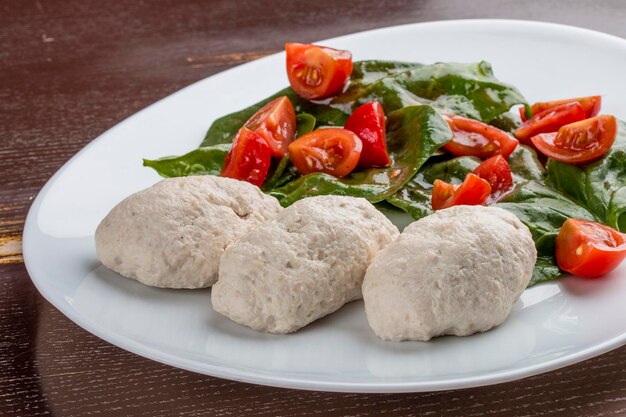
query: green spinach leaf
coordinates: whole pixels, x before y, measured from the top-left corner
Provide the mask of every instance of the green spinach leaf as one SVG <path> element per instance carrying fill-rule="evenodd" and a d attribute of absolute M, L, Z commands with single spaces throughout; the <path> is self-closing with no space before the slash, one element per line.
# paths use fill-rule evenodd
<path fill-rule="evenodd" d="M 527 287 L 531 287 L 538 284 L 556 280 L 561 278 L 565 275 L 560 269 L 557 264 L 554 256 L 543 256 L 539 255 L 537 258 L 531 279 Z"/>
<path fill-rule="evenodd" d="M 499 202 L 495 206 L 503 208 L 515 214 L 530 230 L 537 247 L 539 255 L 546 256 L 553 256 L 556 237 L 562 224 L 571 217 L 595 220 L 595 217 L 584 208 L 580 206 L 562 194 L 536 181 L 518 182 L 513 191 L 507 195 Z"/>
<path fill-rule="evenodd" d="M 373 83 L 360 85 L 361 91 L 351 91 L 347 98 L 353 99 L 352 108 L 376 99 L 381 102 L 386 111 L 394 110 L 408 105 L 429 103 L 444 113 L 453 113 L 489 122 L 509 110 L 513 105 L 526 103 L 525 99 L 515 87 L 501 82 L 495 78 L 490 64 L 484 61 L 478 63 L 465 64 L 459 63 L 439 63 L 411 68 L 382 78 Z M 346 96 L 340 95 L 331 103 L 336 104 L 346 102 Z"/>
<path fill-rule="evenodd" d="M 154 160 L 143 159 L 144 166 L 153 168 L 160 175 L 164 178 L 197 175 L 220 175 L 221 170 L 226 156 L 231 146 L 230 143 L 203 147 L 199 148 L 181 156 L 166 157 Z"/>
<path fill-rule="evenodd" d="M 311 132 L 315 129 L 316 123 L 316 118 L 310 114 L 306 113 L 301 113 L 296 116 L 296 122 L 297 128 L 296 137 L 299 137 Z"/>
<path fill-rule="evenodd" d="M 299 177 L 299 173 L 295 167 L 291 162 L 289 155 L 284 155 L 275 166 L 273 170 L 271 170 L 265 182 L 261 188 L 264 192 L 283 186 Z"/>
<path fill-rule="evenodd" d="M 397 61 L 367 60 L 354 62 L 352 74 L 350 78 L 350 88 L 354 89 L 356 86 L 370 84 L 382 78 L 412 69 L 422 68 L 425 64 Z"/>

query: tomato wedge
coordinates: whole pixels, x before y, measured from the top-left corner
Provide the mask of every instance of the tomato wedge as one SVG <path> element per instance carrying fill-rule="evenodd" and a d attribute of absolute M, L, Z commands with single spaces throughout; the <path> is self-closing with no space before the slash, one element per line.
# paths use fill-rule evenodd
<path fill-rule="evenodd" d="M 389 165 L 391 161 L 388 154 L 386 146 L 385 115 L 382 105 L 378 102 L 371 102 L 363 105 L 354 110 L 346 122 L 344 128 L 353 132 L 361 139 L 363 146 L 360 158 L 357 166 L 360 168 L 383 167 Z"/>
<path fill-rule="evenodd" d="M 527 119 L 526 114 L 526 108 L 527 107 L 523 106 L 518 109 L 521 121 L 524 122 L 526 122 Z"/>
<path fill-rule="evenodd" d="M 340 177 L 344 177 L 354 170 L 359 160 L 363 146 L 361 141 L 356 134 L 349 130 L 340 128 L 322 128 L 304 135 L 292 142 L 288 147 L 291 160 L 299 172 L 304 175 L 316 172 L 321 172 Z"/>
<path fill-rule="evenodd" d="M 300 96 L 309 100 L 323 99 L 337 94 L 341 92 L 353 69 L 352 56 L 349 51 L 339 50 L 317 45 L 296 43 L 287 43 L 285 47 L 287 72 L 291 88 Z"/>
<path fill-rule="evenodd" d="M 584 164 L 599 159 L 609 151 L 615 140 L 617 132 L 617 121 L 615 117 L 610 115 L 602 115 L 578 122 L 566 125 L 559 129 L 558 133 L 550 133 L 535 135 L 531 140 L 536 149 L 545 155 L 556 160 L 572 164 Z"/>
<path fill-rule="evenodd" d="M 271 152 L 274 157 L 281 157 L 285 154 L 288 144 L 295 138 L 296 130 L 296 117 L 294 108 L 291 102 L 286 96 L 281 96 L 271 101 L 264 106 L 251 117 L 244 125 L 248 129 L 253 131 L 265 139 L 270 147 Z"/>
<path fill-rule="evenodd" d="M 466 177 L 463 183 L 458 186 L 453 185 L 440 180 L 435 180 L 431 198 L 431 205 L 434 211 L 458 205 L 481 205 L 485 203 L 491 194 L 491 188 L 488 182 L 474 174 L 470 173 Z"/>
<path fill-rule="evenodd" d="M 220 176 L 227 177 L 249 182 L 257 186 L 261 186 L 265 180 L 271 163 L 271 150 L 265 139 L 256 133 L 244 127 L 238 131 L 238 132 L 227 155 Z"/>
<path fill-rule="evenodd" d="M 446 150 L 456 156 L 475 156 L 481 158 L 488 158 L 497 155 L 501 155 L 506 158 L 514 151 L 518 144 L 517 140 L 505 132 L 497 128 L 476 120 L 454 115 L 444 116 L 453 134 L 452 140 L 443 146 Z"/>
<path fill-rule="evenodd" d="M 576 102 L 571 102 L 556 106 L 535 114 L 521 125 L 515 132 L 515 136 L 524 144 L 530 144 L 531 137 L 542 133 L 556 132 L 561 127 L 567 124 L 583 120 L 586 116 L 585 112 L 580 104 Z"/>
<path fill-rule="evenodd" d="M 606 225 L 590 221 L 570 218 L 562 225 L 556 240 L 556 259 L 560 268 L 574 275 L 589 278 L 599 277 L 615 269 L 623 260 L 626 256 L 626 235 Z"/>
<path fill-rule="evenodd" d="M 504 157 L 500 155 L 497 155 L 486 160 L 479 165 L 473 172 L 474 174 L 487 181 L 491 187 L 491 197 L 496 200 L 498 199 L 512 188 L 513 182 L 512 176 L 509 165 Z"/>
<path fill-rule="evenodd" d="M 539 113 L 548 109 L 556 107 L 563 104 L 574 102 L 578 102 L 585 112 L 586 118 L 594 117 L 599 114 L 601 106 L 601 96 L 587 96 L 585 97 L 581 97 L 544 102 L 538 102 L 533 104 L 531 108 L 533 114 Z"/>

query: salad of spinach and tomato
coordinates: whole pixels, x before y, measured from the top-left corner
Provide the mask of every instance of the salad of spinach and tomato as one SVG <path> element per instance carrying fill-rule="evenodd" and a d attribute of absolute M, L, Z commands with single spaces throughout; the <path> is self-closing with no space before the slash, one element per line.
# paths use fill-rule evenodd
<path fill-rule="evenodd" d="M 626 182 L 626 124 L 611 115 L 601 115 L 601 96 L 592 96 L 536 103 L 530 107 L 518 89 L 495 78 L 488 62 L 424 64 L 374 60 L 353 62 L 350 52 L 315 45 L 287 43 L 286 48 L 289 87 L 256 104 L 214 121 L 200 147 L 185 155 L 143 162 L 164 177 L 215 174 L 251 182 L 278 199 L 284 207 L 308 196 L 331 194 L 364 197 L 381 208 L 402 210 L 417 219 L 443 208 L 461 204 L 494 205 L 514 213 L 530 230 L 539 252 L 531 285 L 561 277 L 564 271 L 584 277 L 597 277 L 613 270 L 626 256 Z"/>

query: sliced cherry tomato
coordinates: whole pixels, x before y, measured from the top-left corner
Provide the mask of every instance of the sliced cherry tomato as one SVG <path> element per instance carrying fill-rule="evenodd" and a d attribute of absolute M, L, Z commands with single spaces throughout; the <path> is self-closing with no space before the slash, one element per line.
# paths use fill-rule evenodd
<path fill-rule="evenodd" d="M 431 205 L 434 211 L 458 205 L 481 205 L 485 203 L 491 194 L 491 188 L 488 182 L 474 174 L 470 173 L 466 177 L 463 183 L 458 187 L 440 180 L 435 180 L 431 200 Z"/>
<path fill-rule="evenodd" d="M 570 218 L 562 225 L 556 240 L 556 259 L 560 268 L 574 275 L 589 278 L 599 277 L 615 269 L 623 260 L 626 256 L 626 235 L 606 225 L 590 221 Z"/>
<path fill-rule="evenodd" d="M 357 167 L 361 168 L 382 167 L 389 165 L 391 161 L 388 154 L 386 146 L 385 116 L 382 105 L 378 102 L 371 102 L 363 105 L 354 110 L 346 122 L 344 128 L 353 132 L 362 140 L 363 147 Z"/>
<path fill-rule="evenodd" d="M 287 43 L 285 47 L 287 58 L 287 72 L 290 84 L 293 90 L 302 97 L 309 100 L 322 99 L 335 95 L 341 92 L 353 69 L 352 56 L 349 51 L 339 50 L 311 44 Z"/>
<path fill-rule="evenodd" d="M 520 116 L 522 122 L 525 122 L 527 120 L 526 113 L 526 108 L 527 107 L 523 106 L 518 109 Z"/>
<path fill-rule="evenodd" d="M 454 115 L 444 116 L 453 134 L 453 139 L 443 147 L 455 156 L 475 156 L 481 158 L 488 158 L 497 155 L 501 155 L 506 158 L 514 151 L 518 144 L 517 140 L 505 132 L 497 128 L 476 120 Z"/>
<path fill-rule="evenodd" d="M 614 116 L 603 115 L 566 125 L 559 129 L 558 133 L 548 133 L 536 135 L 531 140 L 536 149 L 545 155 L 556 160 L 572 164 L 583 164 L 591 162 L 600 158 L 607 153 L 613 144 L 617 133 L 617 121 Z"/>
<path fill-rule="evenodd" d="M 550 108 L 538 113 L 534 113 L 533 117 L 524 122 L 515 132 L 515 136 L 524 144 L 530 144 L 531 137 L 541 133 L 555 132 L 561 127 L 567 124 L 576 122 L 586 118 L 585 112 L 580 104 L 576 102 L 570 102 Z"/>
<path fill-rule="evenodd" d="M 587 118 L 593 117 L 599 114 L 601 106 L 601 96 L 588 96 L 586 97 L 581 97 L 544 102 L 537 102 L 532 105 L 532 110 L 533 114 L 539 113 L 548 109 L 556 107 L 563 104 L 574 102 L 578 102 L 585 112 Z"/>
<path fill-rule="evenodd" d="M 244 127 L 238 131 L 238 132 L 227 155 L 221 172 L 221 176 L 246 181 L 255 185 L 261 186 L 265 180 L 271 163 L 271 150 L 265 139 L 256 133 Z"/>
<path fill-rule="evenodd" d="M 504 157 L 500 155 L 497 155 L 486 160 L 479 165 L 473 172 L 474 174 L 487 181 L 491 187 L 492 198 L 497 199 L 507 192 L 512 188 L 513 181 L 509 165 Z"/>
<path fill-rule="evenodd" d="M 291 102 L 286 96 L 282 96 L 271 101 L 264 106 L 258 111 L 246 122 L 244 126 L 253 131 L 265 139 L 270 147 L 272 156 L 281 158 L 285 154 L 288 144 L 295 138 L 296 130 L 296 117 L 294 108 Z"/>
<path fill-rule="evenodd" d="M 288 149 L 292 162 L 299 172 L 304 175 L 316 172 L 321 172 L 333 175 L 337 177 L 344 177 L 354 170 L 359 160 L 363 146 L 361 141 L 355 133 L 346 129 L 338 128 L 322 128 L 304 135 L 297 139 L 289 145 Z"/>

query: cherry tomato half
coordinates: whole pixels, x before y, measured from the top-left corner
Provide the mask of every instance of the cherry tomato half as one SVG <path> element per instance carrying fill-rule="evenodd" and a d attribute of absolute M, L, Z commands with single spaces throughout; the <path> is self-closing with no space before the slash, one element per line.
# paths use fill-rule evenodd
<path fill-rule="evenodd" d="M 531 140 L 536 149 L 545 155 L 556 160 L 572 164 L 583 164 L 591 162 L 600 158 L 608 152 L 613 144 L 617 133 L 617 121 L 615 117 L 610 115 L 603 115 L 562 126 L 557 133 L 547 133 L 534 136 Z"/>
<path fill-rule="evenodd" d="M 533 104 L 531 108 L 533 114 L 539 113 L 548 109 L 556 107 L 563 104 L 574 102 L 578 102 L 585 112 L 587 118 L 593 117 L 599 114 L 601 106 L 601 96 L 588 96 L 586 97 L 581 97 L 544 102 L 538 102 Z"/>
<path fill-rule="evenodd" d="M 580 104 L 576 102 L 571 102 L 556 106 L 534 114 L 533 117 L 524 122 L 515 132 L 515 136 L 524 144 L 530 144 L 531 137 L 542 133 L 556 132 L 561 127 L 567 124 L 580 121 L 586 118 L 585 112 Z"/>
<path fill-rule="evenodd" d="M 470 173 L 466 177 L 463 183 L 458 186 L 453 185 L 440 180 L 435 180 L 431 198 L 431 205 L 434 211 L 458 205 L 481 205 L 485 203 L 491 194 L 491 188 L 488 182 L 474 174 Z"/>
<path fill-rule="evenodd" d="M 271 101 L 264 106 L 258 111 L 246 122 L 244 126 L 253 131 L 265 139 L 270 147 L 272 156 L 280 158 L 285 154 L 288 144 L 295 138 L 296 130 L 296 117 L 294 108 L 291 102 L 286 96 L 282 96 Z"/>
<path fill-rule="evenodd" d="M 444 116 L 453 134 L 453 139 L 443 147 L 455 156 L 475 156 L 481 158 L 488 158 L 497 155 L 501 155 L 506 158 L 514 151 L 518 144 L 517 140 L 505 132 L 497 128 L 476 120 L 454 115 Z"/>
<path fill-rule="evenodd" d="M 615 269 L 623 260 L 626 256 L 626 235 L 606 225 L 590 221 L 570 218 L 562 225 L 556 240 L 556 259 L 560 268 L 574 275 L 589 278 L 599 277 Z"/>
<path fill-rule="evenodd" d="M 353 132 L 362 140 L 363 147 L 358 164 L 358 168 L 385 167 L 391 163 L 386 146 L 385 116 L 382 105 L 378 102 L 371 102 L 363 105 L 354 110 L 346 122 L 344 128 Z"/>
<path fill-rule="evenodd" d="M 316 172 L 321 172 L 340 177 L 344 177 L 354 170 L 359 160 L 363 146 L 361 141 L 355 133 L 346 129 L 338 128 L 322 128 L 304 135 L 292 142 L 288 147 L 291 160 L 299 172 L 304 175 Z"/>
<path fill-rule="evenodd" d="M 265 139 L 256 133 L 244 127 L 238 131 L 238 132 L 227 155 L 220 176 L 227 177 L 249 182 L 257 186 L 261 186 L 265 180 L 271 163 L 271 150 Z"/>
<path fill-rule="evenodd" d="M 349 51 L 339 50 L 311 44 L 287 43 L 285 47 L 287 59 L 286 60 L 287 72 L 290 84 L 293 90 L 302 97 L 309 100 L 322 99 L 335 95 L 341 92 L 353 69 L 352 56 Z"/>
<path fill-rule="evenodd" d="M 509 165 L 504 157 L 500 155 L 497 155 L 486 160 L 479 165 L 473 172 L 474 174 L 487 181 L 491 187 L 492 198 L 496 200 L 511 189 L 513 184 L 512 176 Z"/>

